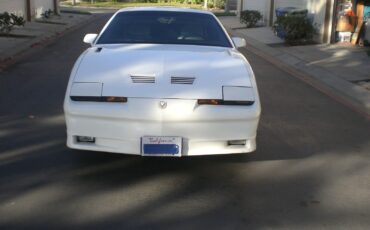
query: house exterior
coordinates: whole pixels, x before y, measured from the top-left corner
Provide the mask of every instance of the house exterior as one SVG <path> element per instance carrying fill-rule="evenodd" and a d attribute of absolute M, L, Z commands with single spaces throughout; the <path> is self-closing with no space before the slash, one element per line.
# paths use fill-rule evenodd
<path fill-rule="evenodd" d="M 272 26 L 274 21 L 276 20 L 276 16 L 275 9 L 283 7 L 295 7 L 301 9 L 307 9 L 309 15 L 313 20 L 313 22 L 316 27 L 318 31 L 318 35 L 316 36 L 315 40 L 322 43 L 328 43 L 333 39 L 331 39 L 333 31 L 332 27 L 334 18 L 334 9 L 336 0 L 239 0 L 238 5 L 238 11 L 247 10 L 256 10 L 260 12 L 263 16 L 263 24 L 267 26 Z"/>
<path fill-rule="evenodd" d="M 59 0 L 1 0 L 0 3 L 0 13 L 6 12 L 13 13 L 19 16 L 22 16 L 29 21 L 35 18 L 40 18 L 45 11 L 51 10 L 57 13 L 58 13 Z"/>

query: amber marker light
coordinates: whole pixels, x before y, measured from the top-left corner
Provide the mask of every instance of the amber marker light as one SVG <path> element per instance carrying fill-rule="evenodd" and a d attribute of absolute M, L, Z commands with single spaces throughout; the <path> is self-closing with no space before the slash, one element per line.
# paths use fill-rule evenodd
<path fill-rule="evenodd" d="M 254 104 L 254 101 L 228 101 L 216 99 L 198 99 L 198 104 L 201 105 L 230 105 L 239 106 L 249 106 Z"/>

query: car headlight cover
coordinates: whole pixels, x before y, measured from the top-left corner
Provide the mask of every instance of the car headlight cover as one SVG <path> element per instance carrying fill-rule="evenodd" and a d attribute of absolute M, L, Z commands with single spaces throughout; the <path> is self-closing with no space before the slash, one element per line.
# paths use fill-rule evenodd
<path fill-rule="evenodd" d="M 71 100 L 76 101 L 80 101 L 101 102 L 119 102 L 123 103 L 127 102 L 127 98 L 125 97 L 106 96 L 102 96 L 102 92 L 103 84 L 101 83 L 73 83 L 70 93 L 70 96 Z"/>
<path fill-rule="evenodd" d="M 249 106 L 254 104 L 255 100 L 253 88 L 249 87 L 229 86 L 224 86 L 223 89 L 223 98 L 222 100 L 218 99 L 198 99 L 198 104 L 201 105 L 222 105 Z"/>
<path fill-rule="evenodd" d="M 103 84 L 101 83 L 73 83 L 71 89 L 70 94 L 71 98 L 72 96 L 77 97 L 100 97 L 102 94 L 102 90 Z"/>
<path fill-rule="evenodd" d="M 254 102 L 255 100 L 253 88 L 249 87 L 237 86 L 224 86 L 223 89 L 223 100 L 226 101 L 245 101 Z"/>

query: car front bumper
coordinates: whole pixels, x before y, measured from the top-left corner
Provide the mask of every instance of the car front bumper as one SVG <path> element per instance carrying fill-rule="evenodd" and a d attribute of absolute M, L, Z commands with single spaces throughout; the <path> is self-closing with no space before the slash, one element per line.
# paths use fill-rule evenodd
<path fill-rule="evenodd" d="M 67 146 L 74 149 L 141 155 L 141 136 L 178 136 L 183 138 L 182 156 L 225 154 L 253 152 L 256 148 L 256 133 L 261 109 L 259 103 L 249 106 L 200 105 L 198 105 L 196 100 L 129 98 L 127 103 L 76 102 L 67 99 L 64 106 L 67 129 Z M 82 143 L 77 141 L 77 136 L 87 136 L 96 138 L 94 143 Z M 228 140 L 246 140 L 245 145 L 229 145 Z M 161 103 L 166 102 L 166 108 L 161 107 Z"/>

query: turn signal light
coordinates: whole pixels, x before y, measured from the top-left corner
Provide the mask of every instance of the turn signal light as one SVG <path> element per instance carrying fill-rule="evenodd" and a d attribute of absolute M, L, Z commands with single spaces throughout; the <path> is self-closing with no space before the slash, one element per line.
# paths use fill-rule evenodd
<path fill-rule="evenodd" d="M 76 138 L 77 142 L 84 143 L 95 143 L 95 139 L 94 137 L 86 136 L 77 136 Z"/>
<path fill-rule="evenodd" d="M 199 105 L 219 105 L 222 100 L 210 99 L 199 99 L 198 102 Z"/>
<path fill-rule="evenodd" d="M 230 140 L 226 143 L 228 143 L 228 146 L 239 145 L 244 146 L 242 145 L 246 145 L 246 140 Z"/>
<path fill-rule="evenodd" d="M 106 102 L 120 102 L 124 103 L 127 102 L 127 98 L 125 97 L 103 97 Z"/>
<path fill-rule="evenodd" d="M 244 106 L 253 105 L 254 103 L 254 101 L 229 101 L 214 99 L 198 99 L 198 104 L 201 105 L 246 105 Z"/>
<path fill-rule="evenodd" d="M 116 102 L 125 103 L 127 102 L 127 98 L 125 97 L 115 97 L 111 96 L 105 97 L 99 97 L 81 96 L 70 96 L 71 100 L 76 101 L 81 101 L 98 102 Z"/>

